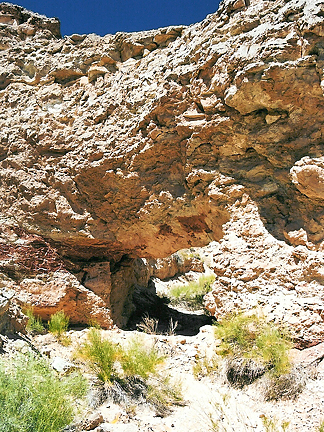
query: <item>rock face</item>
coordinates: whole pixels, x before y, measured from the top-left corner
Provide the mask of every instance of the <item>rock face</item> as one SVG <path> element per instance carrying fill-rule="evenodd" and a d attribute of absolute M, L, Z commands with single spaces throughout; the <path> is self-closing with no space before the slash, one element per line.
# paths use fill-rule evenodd
<path fill-rule="evenodd" d="M 119 33 L 103 37 L 77 34 L 61 39 L 58 21 L 37 15 L 7 3 L 0 3 L 1 62 L 0 67 L 0 97 L 2 109 L 0 116 L 0 203 L 2 223 L 1 266 L 3 277 L 16 291 L 21 302 L 30 302 L 45 319 L 52 308 L 70 308 L 73 322 L 86 322 L 95 310 L 95 318 L 108 327 L 121 316 L 127 298 L 136 278 L 133 261 L 137 257 L 148 259 L 164 257 L 182 248 L 203 245 L 222 238 L 224 232 L 230 232 L 235 203 L 240 202 L 243 221 L 253 203 L 264 228 L 277 242 L 279 250 L 303 250 L 307 256 L 321 260 L 324 237 L 323 179 L 324 83 L 324 11 L 322 0 L 223 0 L 218 11 L 202 22 L 188 27 L 173 27 L 130 34 Z M 313 276 L 305 270 L 298 280 L 309 284 Z M 317 293 L 323 293 L 320 277 L 316 275 Z M 319 312 L 318 330 L 317 335 L 323 333 L 322 318 Z"/>
<path fill-rule="evenodd" d="M 243 195 L 241 201 L 238 200 L 232 208 L 232 218 L 224 227 L 224 236 L 220 242 L 213 245 L 213 268 L 216 278 L 212 291 L 205 297 L 205 306 L 214 315 L 219 318 L 236 310 L 253 310 L 264 315 L 270 320 L 282 325 L 292 334 L 297 344 L 301 347 L 318 343 L 323 340 L 323 323 L 324 301 L 323 295 L 324 275 L 324 254 L 309 247 L 306 232 L 302 230 L 295 232 L 295 236 L 291 236 L 290 241 L 300 243 L 295 247 L 277 239 L 266 230 L 259 214 L 256 204 L 249 199 L 247 195 Z"/>

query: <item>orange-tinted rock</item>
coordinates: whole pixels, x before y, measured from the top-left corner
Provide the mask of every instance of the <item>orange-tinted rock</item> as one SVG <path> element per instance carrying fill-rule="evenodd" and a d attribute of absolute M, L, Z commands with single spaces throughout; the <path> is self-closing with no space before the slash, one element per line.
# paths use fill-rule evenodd
<path fill-rule="evenodd" d="M 73 304 L 79 293 L 91 304 L 103 304 L 103 319 L 111 313 L 119 319 L 134 281 L 130 261 L 137 257 L 149 259 L 166 257 L 180 249 L 203 245 L 222 238 L 225 224 L 230 223 L 236 203 L 248 210 L 252 199 L 264 224 L 250 229 L 268 230 L 276 240 L 310 248 L 321 248 L 324 240 L 323 173 L 322 163 L 324 122 L 323 57 L 324 18 L 319 0 L 303 0 L 296 5 L 295 1 L 224 0 L 217 12 L 201 22 L 188 27 L 181 26 L 129 34 L 120 33 L 103 37 L 92 34 L 60 38 L 58 21 L 35 15 L 18 6 L 2 3 L 0 86 L 2 112 L 0 116 L 0 215 L 9 227 L 17 225 L 27 233 L 41 237 L 55 251 L 60 268 L 45 267 L 46 278 L 58 271 L 68 271 L 78 283 L 69 288 L 63 284 L 56 303 L 60 307 L 68 297 Z M 23 280 L 39 274 L 42 256 L 35 255 L 35 248 L 31 245 L 32 257 L 27 274 L 21 265 L 25 259 L 14 260 L 26 246 L 17 237 L 13 242 L 4 237 L 4 250 L 17 256 L 4 261 L 3 270 L 19 291 Z M 272 275 L 273 269 L 257 262 L 248 269 L 246 256 L 229 271 L 218 263 L 214 270 L 225 278 L 230 274 L 243 284 L 265 275 Z M 113 269 L 112 276 L 104 276 L 102 268 Z M 83 312 L 70 310 L 77 321 Z M 319 324 L 314 320 L 314 334 L 320 333 Z M 224 279 L 219 286 L 229 289 L 230 285 Z M 317 282 L 321 271 L 313 269 Z M 122 274 L 129 275 L 130 280 L 123 282 Z M 250 237 L 248 223 L 245 236 Z M 26 294 L 31 287 L 25 284 Z"/>

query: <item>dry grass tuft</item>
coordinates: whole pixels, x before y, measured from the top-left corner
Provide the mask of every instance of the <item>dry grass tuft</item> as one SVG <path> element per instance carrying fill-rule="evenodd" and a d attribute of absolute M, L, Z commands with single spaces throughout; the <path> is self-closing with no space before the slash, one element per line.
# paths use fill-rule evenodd
<path fill-rule="evenodd" d="M 142 320 L 138 325 L 137 323 L 137 328 L 147 334 L 151 334 L 154 335 L 158 334 L 158 324 L 159 320 L 155 318 L 151 317 L 147 314 L 145 314 L 142 319 Z"/>
<path fill-rule="evenodd" d="M 233 387 L 242 388 L 246 385 L 250 384 L 263 375 L 266 371 L 265 366 L 261 363 L 253 360 L 240 357 L 230 357 L 226 359 L 225 367 L 225 371 L 226 375 L 228 381 Z"/>
<path fill-rule="evenodd" d="M 307 374 L 305 370 L 301 368 L 293 368 L 289 373 L 278 376 L 268 375 L 263 385 L 264 386 L 263 390 L 264 396 L 266 401 L 270 401 L 274 400 L 285 399 L 287 400 L 296 399 L 298 395 L 302 392 L 305 386 L 307 378 Z"/>

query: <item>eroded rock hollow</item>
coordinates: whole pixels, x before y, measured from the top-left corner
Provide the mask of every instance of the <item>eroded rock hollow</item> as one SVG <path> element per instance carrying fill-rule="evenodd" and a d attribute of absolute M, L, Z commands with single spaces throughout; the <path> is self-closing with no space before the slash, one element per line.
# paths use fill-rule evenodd
<path fill-rule="evenodd" d="M 324 139 L 324 9 L 322 0 L 224 0 L 217 11 L 200 23 L 129 34 L 119 33 L 102 37 L 92 34 L 61 37 L 58 21 L 38 15 L 8 3 L 0 3 L 1 58 L 0 63 L 0 195 L 1 223 L 0 264 L 2 289 L 15 291 L 18 302 L 31 305 L 45 319 L 55 310 L 64 308 L 74 323 L 95 319 L 105 327 L 126 321 L 129 307 L 129 294 L 138 277 L 134 260 L 138 258 L 163 258 L 180 249 L 220 240 L 241 208 L 241 218 L 257 214 L 262 228 L 283 250 L 302 249 L 304 254 L 314 254 L 318 270 L 310 282 L 307 275 L 304 281 L 323 294 L 323 266 L 324 216 Z M 321 304 L 318 311 L 316 339 L 323 333 Z M 287 283 L 278 276 L 275 283 Z M 217 315 L 215 303 L 210 308 Z"/>

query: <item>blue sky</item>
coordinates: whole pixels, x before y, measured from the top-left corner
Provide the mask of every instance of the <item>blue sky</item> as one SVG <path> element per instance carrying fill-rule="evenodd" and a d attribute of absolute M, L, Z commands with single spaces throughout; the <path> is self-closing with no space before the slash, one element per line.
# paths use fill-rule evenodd
<path fill-rule="evenodd" d="M 207 14 L 215 12 L 218 8 L 219 4 L 219 0 L 161 0 L 157 1 L 137 0 L 36 0 L 8 0 L 13 3 L 17 4 L 35 12 L 51 17 L 55 17 L 60 18 L 62 35 L 69 35 L 75 33 L 96 33 L 100 35 L 104 35 L 110 33 L 114 34 L 118 31 L 135 31 L 152 29 L 172 25 L 184 24 L 186 25 L 200 21 L 205 18 Z"/>

